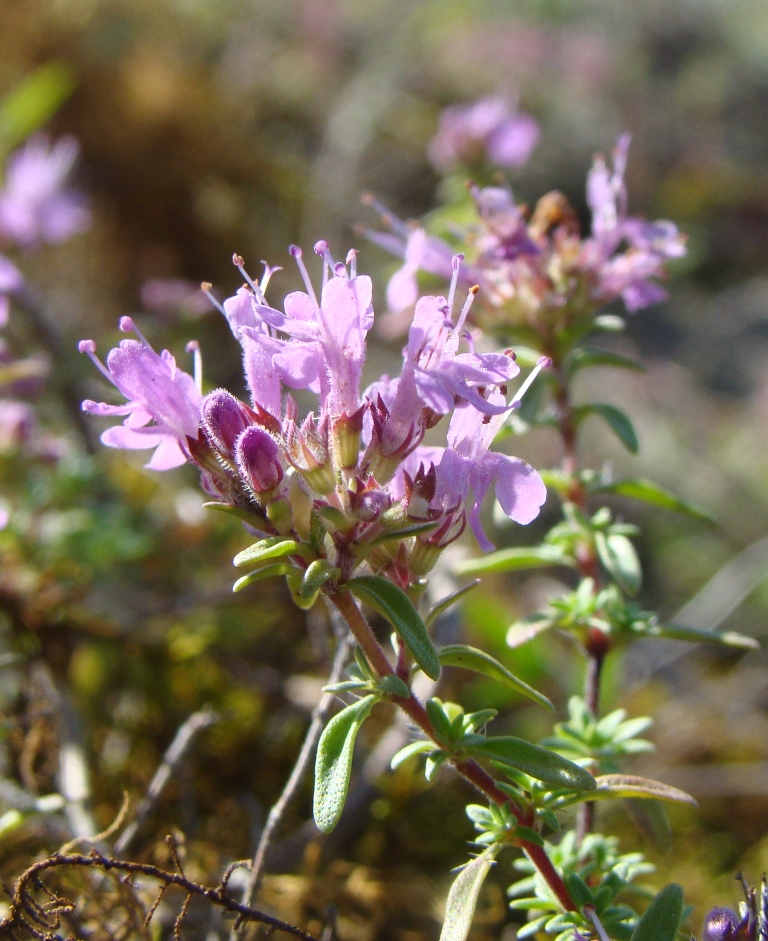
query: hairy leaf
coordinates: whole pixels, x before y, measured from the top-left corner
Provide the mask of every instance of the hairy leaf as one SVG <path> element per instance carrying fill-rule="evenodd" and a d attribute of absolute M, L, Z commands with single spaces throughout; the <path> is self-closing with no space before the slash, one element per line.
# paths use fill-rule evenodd
<path fill-rule="evenodd" d="M 245 567 L 249 565 L 260 565 L 270 560 L 305 551 L 301 544 L 294 540 L 279 536 L 275 536 L 260 540 L 236 555 L 233 561 L 234 567 Z"/>
<path fill-rule="evenodd" d="M 481 887 L 493 863 L 495 851 L 489 848 L 461 869 L 451 887 L 446 904 L 445 917 L 439 941 L 465 941 L 471 925 Z"/>
<path fill-rule="evenodd" d="M 584 791 L 593 791 L 596 785 L 593 776 L 579 765 L 546 748 L 512 736 L 490 737 L 472 745 L 471 750 L 473 754 L 483 756 L 522 772 L 534 778 L 560 787 Z"/>
<path fill-rule="evenodd" d="M 678 884 L 671 884 L 664 887 L 653 900 L 648 908 L 637 924 L 631 935 L 631 941 L 673 941 L 680 925 L 683 913 L 683 890 Z"/>
<path fill-rule="evenodd" d="M 335 827 L 341 815 L 346 798 L 349 783 L 354 745 L 358 730 L 369 714 L 376 699 L 375 695 L 369 695 L 348 706 L 332 718 L 326 727 L 318 743 L 315 767 L 315 781 L 313 811 L 315 822 L 320 830 L 327 833 Z"/>
<path fill-rule="evenodd" d="M 483 651 L 473 647 L 461 644 L 444 646 L 439 652 L 439 660 L 442 665 L 460 667 L 481 674 L 505 684 L 512 688 L 517 692 L 553 711 L 554 707 L 549 699 L 513 674 L 493 657 Z"/>
<path fill-rule="evenodd" d="M 436 681 L 440 673 L 440 664 L 438 656 L 419 613 L 405 593 L 391 582 L 381 576 L 362 576 L 351 580 L 347 584 L 350 591 L 358 598 L 368 604 L 386 618 L 406 645 L 417 663 L 427 676 Z"/>

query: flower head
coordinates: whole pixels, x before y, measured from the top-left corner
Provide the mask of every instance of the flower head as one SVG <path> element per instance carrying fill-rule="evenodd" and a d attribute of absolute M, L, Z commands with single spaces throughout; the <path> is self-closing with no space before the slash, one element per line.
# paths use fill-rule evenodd
<path fill-rule="evenodd" d="M 499 166 L 511 168 L 518 167 L 525 163 L 538 142 L 540 134 L 538 124 L 531 116 L 515 110 L 503 96 L 496 95 L 483 98 L 469 104 L 449 107 L 441 114 L 438 130 L 430 143 L 428 152 L 431 161 L 438 170 L 444 171 L 452 169 L 456 164 L 471 164 L 480 159 L 486 159 Z"/>
<path fill-rule="evenodd" d="M 200 426 L 199 408 L 203 396 L 193 377 L 177 368 L 174 357 L 166 350 L 156 353 L 135 327 L 131 318 L 125 317 L 120 321 L 123 332 L 134 330 L 139 338 L 124 340 L 108 354 L 105 366 L 97 359 L 93 340 L 80 341 L 79 349 L 91 358 L 105 377 L 114 385 L 128 401 L 125 405 L 112 405 L 86 400 L 82 406 L 84 411 L 99 416 L 125 416 L 124 424 L 111 427 L 102 434 L 101 441 L 109 447 L 133 449 L 156 448 L 153 456 L 146 466 L 156 470 L 165 470 L 185 463 L 187 459 L 186 443 L 188 438 L 197 438 Z"/>
<path fill-rule="evenodd" d="M 30 139 L 23 148 L 11 156 L 6 167 L 5 184 L 0 193 L 0 235 L 24 248 L 32 247 L 42 241 L 54 243 L 60 242 L 88 227 L 90 218 L 83 195 L 64 188 L 66 180 L 76 160 L 79 148 L 73 137 L 63 137 L 52 146 L 44 136 L 39 135 Z"/>

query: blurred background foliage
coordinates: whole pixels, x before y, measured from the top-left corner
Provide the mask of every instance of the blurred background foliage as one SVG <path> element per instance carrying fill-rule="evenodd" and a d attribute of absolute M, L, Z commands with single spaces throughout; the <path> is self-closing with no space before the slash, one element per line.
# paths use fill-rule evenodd
<path fill-rule="evenodd" d="M 76 354 L 76 340 L 92 336 L 105 353 L 120 315 L 131 312 L 157 348 L 168 346 L 182 362 L 187 339 L 201 340 L 207 386 L 242 391 L 239 356 L 225 323 L 192 293 L 203 278 L 224 298 L 240 284 L 229 258 L 237 250 L 255 274 L 260 259 L 286 264 L 286 245 L 326 238 L 339 255 L 352 243 L 361 249 L 361 268 L 377 277 L 377 310 L 395 263 L 354 231 L 375 221 L 359 197 L 369 190 L 406 219 L 435 206 L 441 182 L 424 155 L 442 107 L 501 90 L 541 123 L 542 143 L 511 183 L 523 202 L 560 188 L 585 217 L 584 180 L 594 152 L 610 150 L 620 131 L 633 132 L 628 181 L 631 211 L 674 220 L 689 236 L 689 255 L 674 266 L 669 302 L 639 313 L 614 345 L 644 359 L 645 376 L 593 372 L 580 391 L 625 406 L 641 431 L 642 453 L 632 460 L 587 425 L 585 462 L 655 479 L 714 513 L 716 525 L 618 504 L 618 511 L 644 527 L 640 547 L 648 572 L 641 602 L 670 619 L 718 572 L 716 587 L 685 610 L 689 619 L 766 638 L 768 534 L 768 10 L 762 0 L 644 0 L 633 5 L 602 0 L 410 0 L 1 0 L 0 5 L 0 96 L 47 66 L 52 134 L 72 133 L 82 145 L 75 183 L 89 195 L 94 224 L 65 244 L 13 258 L 40 291 L 36 314 L 14 308 L 6 335 L 14 352 L 47 357 L 50 373 L 35 397 L 41 429 L 34 440 L 0 442 L 0 481 L 10 523 L 0 534 L 2 774 L 30 794 L 65 793 L 70 826 L 105 827 L 116 815 L 124 788 L 138 801 L 176 730 L 192 712 L 210 703 L 221 719 L 200 737 L 140 835 L 134 852 L 165 862 L 164 833 L 177 826 L 197 871 L 213 878 L 230 860 L 249 856 L 259 826 L 286 778 L 327 668 L 333 638 L 321 615 L 304 618 L 278 585 L 231 596 L 231 556 L 248 542 L 239 526 L 204 511 L 192 469 L 152 475 L 126 454 L 104 450 L 67 408 L 81 393 L 102 399 L 98 375 Z M 633 768 L 691 791 L 702 807 L 674 813 L 675 845 L 657 864 L 656 884 L 679 880 L 698 910 L 736 900 L 735 869 L 757 876 L 768 864 L 768 675 L 763 652 L 743 657 L 669 643 L 635 650 L 608 675 L 605 705 L 653 715 L 656 752 Z M 471 834 L 460 784 L 449 777 L 429 788 L 409 766 L 372 783 L 333 840 L 320 843 L 308 825 L 309 785 L 285 821 L 263 897 L 287 918 L 319 917 L 334 902 L 343 939 L 435 938 L 451 866 L 463 861 Z M 561 587 L 551 576 L 490 578 L 464 605 L 464 631 L 559 703 L 581 685 L 581 662 L 570 647 L 546 637 L 510 654 L 503 641 L 508 625 Z M 58 847 L 71 833 L 63 817 L 33 813 L 1 820 L 0 868 L 9 882 L 35 853 Z M 441 696 L 504 709 L 502 723 L 519 734 L 546 735 L 549 719 L 504 698 L 493 684 L 451 675 Z M 507 922 L 500 872 L 486 891 L 473 936 L 496 937 Z M 539 431 L 516 450 L 541 465 L 557 461 L 556 440 Z M 604 811 L 606 827 L 619 827 L 626 852 L 637 839 L 616 811 Z M 274 302 L 297 284 L 288 264 L 269 289 Z M 398 356 L 398 342 L 380 340 L 376 363 Z M 537 535 L 503 529 L 501 546 Z M 383 720 L 363 730 L 369 745 L 383 728 Z"/>

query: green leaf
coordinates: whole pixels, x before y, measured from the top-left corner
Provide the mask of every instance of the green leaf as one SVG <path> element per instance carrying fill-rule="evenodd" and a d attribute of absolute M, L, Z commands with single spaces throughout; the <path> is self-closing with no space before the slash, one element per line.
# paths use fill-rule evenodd
<path fill-rule="evenodd" d="M 611 428 L 625 447 L 633 454 L 637 453 L 639 449 L 639 442 L 633 424 L 627 415 L 617 407 L 603 403 L 590 403 L 579 406 L 574 409 L 574 418 L 578 426 L 586 417 L 592 414 L 600 416 Z"/>
<path fill-rule="evenodd" d="M 585 882 L 577 873 L 569 872 L 564 875 L 564 881 L 572 899 L 580 909 L 585 905 L 594 903 L 593 894 Z"/>
<path fill-rule="evenodd" d="M 602 775 L 595 778 L 596 788 L 588 794 L 588 801 L 621 798 L 650 799 L 674 801 L 688 804 L 695 807 L 697 803 L 692 796 L 681 790 L 658 781 L 637 776 L 617 773 Z M 557 803 L 558 810 L 582 799 L 567 796 Z"/>
<path fill-rule="evenodd" d="M 332 565 L 327 559 L 317 559 L 308 566 L 305 572 L 298 592 L 300 597 L 306 601 L 314 599 L 322 586 L 329 580 L 341 574 L 341 569 Z"/>
<path fill-rule="evenodd" d="M 252 584 L 260 580 L 276 576 L 286 576 L 299 571 L 289 563 L 284 562 L 282 563 L 275 563 L 256 570 L 236 580 L 233 586 L 233 592 L 238 592 Z"/>
<path fill-rule="evenodd" d="M 378 682 L 378 687 L 382 692 L 400 697 L 406 699 L 410 699 L 410 690 L 406 683 L 399 677 L 394 674 L 389 674 L 381 678 Z"/>
<path fill-rule="evenodd" d="M 526 643 L 545 631 L 551 629 L 556 625 L 554 619 L 544 614 L 534 614 L 512 624 L 506 633 L 506 644 L 513 649 Z"/>
<path fill-rule="evenodd" d="M 439 652 L 440 665 L 460 667 L 481 674 L 505 684 L 512 688 L 517 692 L 533 700 L 554 712 L 554 707 L 548 698 L 515 676 L 493 657 L 483 651 L 473 647 L 461 644 L 444 646 Z"/>
<path fill-rule="evenodd" d="M 424 619 L 425 626 L 429 628 L 434 621 L 444 612 L 459 600 L 463 596 L 476 587 L 481 583 L 481 579 L 474 579 L 469 583 L 454 591 L 438 602 L 431 608 Z"/>
<path fill-rule="evenodd" d="M 313 812 L 316 824 L 322 832 L 328 833 L 335 827 L 341 815 L 346 798 L 350 778 L 353 750 L 357 733 L 363 722 L 368 716 L 376 699 L 375 695 L 369 695 L 348 706 L 332 718 L 326 727 L 318 743 L 315 767 L 315 782 Z"/>
<path fill-rule="evenodd" d="M 404 642 L 419 666 L 427 676 L 435 681 L 440 675 L 440 665 L 438 656 L 422 620 L 415 607 L 405 593 L 391 582 L 380 576 L 360 576 L 349 581 L 346 586 L 358 598 L 368 604 L 386 618 Z"/>
<path fill-rule="evenodd" d="M 590 493 L 612 493 L 629 498 L 634 499 L 665 509 L 682 513 L 711 523 L 715 522 L 714 517 L 705 509 L 691 502 L 684 500 L 657 484 L 646 479 L 639 478 L 617 481 L 588 488 Z"/>
<path fill-rule="evenodd" d="M 44 126 L 67 98 L 71 95 L 75 85 L 71 72 L 63 63 L 51 62 L 39 68 L 25 79 L 0 101 L 0 155 L 4 154 L 20 144 L 30 135 Z"/>
<path fill-rule="evenodd" d="M 446 713 L 443 707 L 443 703 L 436 696 L 426 701 L 425 708 L 429 718 L 434 728 L 438 740 L 446 744 L 451 744 L 454 738 L 451 720 Z"/>
<path fill-rule="evenodd" d="M 419 755 L 428 752 L 435 751 L 434 742 L 423 740 L 410 743 L 402 748 L 392 757 L 390 765 L 393 771 L 411 757 Z"/>
<path fill-rule="evenodd" d="M 655 850 L 662 855 L 668 854 L 672 848 L 673 838 L 673 832 L 664 805 L 661 801 L 650 799 L 625 798 L 622 802 L 625 810 L 632 821 L 644 838 L 648 840 Z"/>
<path fill-rule="evenodd" d="M 234 567 L 245 567 L 249 565 L 260 565 L 272 559 L 279 558 L 293 554 L 305 554 L 306 550 L 299 542 L 280 536 L 275 536 L 263 539 L 255 543 L 235 556 L 233 561 Z"/>
<path fill-rule="evenodd" d="M 631 935 L 631 941 L 673 941 L 681 922 L 683 911 L 683 890 L 678 884 L 670 884 L 663 888 L 653 900 L 647 910 L 638 922 Z"/>
<path fill-rule="evenodd" d="M 494 861 L 495 849 L 489 848 L 461 869 L 451 887 L 446 904 L 445 917 L 439 941 L 465 941 L 469 931 L 482 885 Z"/>
<path fill-rule="evenodd" d="M 595 779 L 588 771 L 551 750 L 512 736 L 487 738 L 473 745 L 469 750 L 474 754 L 489 758 L 523 772 L 531 777 L 560 787 L 591 792 L 595 787 Z"/>
<path fill-rule="evenodd" d="M 698 806 L 694 798 L 685 792 L 662 782 L 633 775 L 619 774 L 607 774 L 596 778 L 596 791 L 592 799 L 604 796 L 639 798 L 650 798 L 680 802 L 694 806 Z"/>
<path fill-rule="evenodd" d="M 566 365 L 568 376 L 571 377 L 580 369 L 596 366 L 607 366 L 627 369 L 640 372 L 646 371 L 643 365 L 625 356 L 604 350 L 580 348 L 575 348 L 568 357 Z"/>
<path fill-rule="evenodd" d="M 539 546 L 511 548 L 499 550 L 480 557 L 462 561 L 454 566 L 454 572 L 459 575 L 478 575 L 531 569 L 557 565 L 573 567 L 576 563 L 560 546 L 543 545 Z"/>
<path fill-rule="evenodd" d="M 667 625 L 654 625 L 647 633 L 660 637 L 677 640 L 693 642 L 713 642 L 744 649 L 758 649 L 761 645 L 756 639 L 733 631 L 719 632 L 719 631 L 674 624 Z"/>
<path fill-rule="evenodd" d="M 595 537 L 595 545 L 601 562 L 623 591 L 632 596 L 636 595 L 640 588 L 642 581 L 642 571 L 637 554 L 631 542 L 626 536 L 614 533 L 596 532 Z"/>
<path fill-rule="evenodd" d="M 413 524 L 399 528 L 386 531 L 363 544 L 360 549 L 361 553 L 367 552 L 369 548 L 381 545 L 394 540 L 402 540 L 423 533 L 433 530 L 438 524 L 436 521 Z"/>

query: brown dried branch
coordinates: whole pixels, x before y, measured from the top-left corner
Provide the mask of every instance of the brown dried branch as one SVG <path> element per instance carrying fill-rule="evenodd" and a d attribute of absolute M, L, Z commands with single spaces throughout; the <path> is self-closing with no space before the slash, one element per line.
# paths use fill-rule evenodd
<path fill-rule="evenodd" d="M 214 888 L 196 882 L 181 873 L 169 872 L 151 864 L 127 861 L 105 856 L 94 850 L 89 855 L 57 853 L 30 866 L 19 878 L 12 893 L 12 898 L 7 915 L 0 922 L 0 940 L 17 941 L 26 934 L 41 941 L 60 941 L 61 916 L 73 912 L 74 905 L 69 899 L 52 891 L 41 879 L 43 873 L 66 867 L 90 868 L 123 875 L 122 883 L 126 885 L 133 876 L 140 875 L 156 880 L 160 885 L 160 895 L 172 885 L 187 893 L 175 926 L 175 935 L 178 939 L 182 921 L 192 896 L 200 896 L 210 903 L 236 915 L 239 922 L 258 922 L 271 931 L 279 930 L 305 941 L 318 941 L 312 935 L 298 927 L 236 901 L 226 893 L 226 886 L 223 882 Z M 41 892 L 49 898 L 41 905 L 34 897 L 35 892 Z M 156 905 L 150 909 L 148 920 L 152 918 Z"/>

